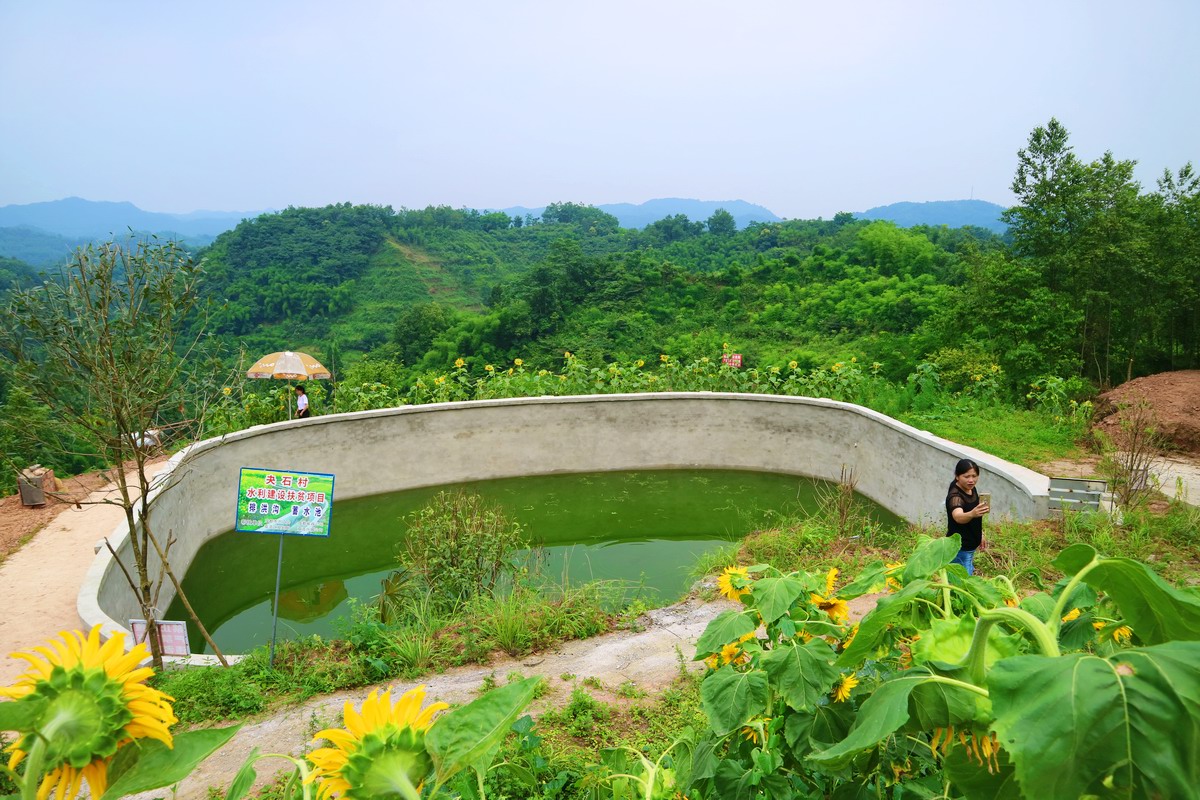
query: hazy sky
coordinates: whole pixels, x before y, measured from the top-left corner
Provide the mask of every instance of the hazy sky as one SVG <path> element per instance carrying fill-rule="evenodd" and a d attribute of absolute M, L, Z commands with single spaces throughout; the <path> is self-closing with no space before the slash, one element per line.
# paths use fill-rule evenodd
<path fill-rule="evenodd" d="M 431 204 L 478 207 L 537 206 L 564 200 L 596 204 L 673 197 L 757 202 L 788 218 L 811 218 L 901 201 L 977 198 L 1008 204 L 1016 152 L 1034 127 L 1055 116 L 1067 126 L 1077 154 L 1090 161 L 1106 151 L 1139 162 L 1138 176 L 1149 189 L 1164 168 L 1200 160 L 1199 46 L 1200 3 L 1190 0 L 816 2 L 707 2 L 703 0 L 436 2 L 325 0 L 175 2 L 0 0 L 0 205 L 60 199 L 127 200 L 151 211 L 250 210 L 350 201 L 415 208 Z"/>

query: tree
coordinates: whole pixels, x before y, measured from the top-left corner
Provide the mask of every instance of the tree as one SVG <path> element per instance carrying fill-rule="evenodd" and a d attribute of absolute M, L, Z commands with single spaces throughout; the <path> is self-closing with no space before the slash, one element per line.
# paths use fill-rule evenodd
<path fill-rule="evenodd" d="M 722 208 L 716 210 L 708 219 L 706 223 L 709 233 L 719 236 L 731 236 L 736 233 L 737 227 L 734 217 L 726 210 Z"/>
<path fill-rule="evenodd" d="M 164 578 L 171 579 L 179 596 L 214 651 L 221 654 L 194 613 L 168 562 L 172 537 L 165 540 L 154 531 L 149 500 L 150 489 L 161 489 L 149 475 L 148 432 L 168 426 L 184 441 L 201 427 L 204 398 L 214 393 L 205 376 L 215 374 L 216 360 L 203 358 L 204 324 L 197 317 L 201 268 L 177 243 L 124 245 L 110 243 L 77 250 L 72 261 L 40 286 L 13 292 L 0 333 L 0 351 L 12 364 L 15 384 L 23 387 L 36 402 L 50 410 L 44 429 L 19 431 L 24 436 L 50 442 L 74 442 L 109 464 L 120 498 L 110 502 L 122 507 L 130 535 L 132 571 L 117 558 L 140 606 L 149 631 L 156 630 L 156 599 Z M 155 666 L 161 668 L 162 656 L 156 636 L 147 636 Z M 133 462 L 132 483 L 126 465 Z"/>

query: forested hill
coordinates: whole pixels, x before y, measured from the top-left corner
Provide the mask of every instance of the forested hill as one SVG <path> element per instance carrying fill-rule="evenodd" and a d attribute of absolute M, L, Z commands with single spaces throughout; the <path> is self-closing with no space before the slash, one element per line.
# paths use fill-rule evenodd
<path fill-rule="evenodd" d="M 859 222 L 846 213 L 830 221 L 786 221 L 737 229 L 731 214 L 719 210 L 700 222 L 677 214 L 637 230 L 622 228 L 615 217 L 595 208 L 565 203 L 551 205 L 534 224 L 504 214 L 437 208 L 395 213 L 389 208 L 343 205 L 317 209 L 291 209 L 242 223 L 204 251 L 210 289 L 223 306 L 214 319 L 215 332 L 240 340 L 251 351 L 301 347 L 353 358 L 355 353 L 401 362 L 409 369 L 438 369 L 463 358 L 479 365 L 515 359 L 551 363 L 568 350 L 597 361 L 710 351 L 729 339 L 749 358 L 795 360 L 815 364 L 848 348 L 901 366 L 924 347 L 915 336 L 950 288 L 963 280 L 963 252 L 987 252 L 1001 243 L 982 229 L 898 229 L 893 224 Z"/>
<path fill-rule="evenodd" d="M 256 352 L 299 347 L 350 362 L 364 357 L 409 379 L 424 371 L 442 372 L 460 359 L 473 373 L 521 359 L 530 366 L 556 366 L 568 350 L 592 363 L 671 356 L 716 357 L 727 342 L 751 368 L 789 363 L 817 366 L 857 357 L 901 378 L 924 359 L 946 374 L 973 379 L 980 364 L 1000 364 L 1002 382 L 1015 394 L 1041 376 L 1079 377 L 1110 385 L 1134 375 L 1200 366 L 1200 179 L 1189 166 L 1166 176 L 1149 193 L 1132 179 L 1132 163 L 1107 156 L 1090 164 L 1074 157 L 1061 126 L 1052 120 L 1020 153 L 1014 191 L 1020 203 L 1004 214 L 1006 240 L 980 228 L 898 227 L 891 222 L 858 220 L 846 212 L 830 220 L 757 223 L 740 230 L 727 210 L 697 221 L 680 214 L 631 230 L 597 207 L 552 203 L 538 219 L 449 208 L 410 210 L 345 205 L 284 211 L 244 222 L 204 251 L 213 298 L 221 304 L 214 330 Z"/>

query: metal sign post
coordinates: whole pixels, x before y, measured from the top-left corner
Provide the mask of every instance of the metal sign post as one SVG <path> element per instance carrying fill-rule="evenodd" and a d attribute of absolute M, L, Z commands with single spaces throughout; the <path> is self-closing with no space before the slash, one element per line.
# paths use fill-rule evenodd
<path fill-rule="evenodd" d="M 330 524 L 333 499 L 334 475 L 330 474 L 243 467 L 240 471 L 235 531 L 280 535 L 273 606 L 272 634 L 269 652 L 269 666 L 273 667 L 277 630 L 282 570 L 283 535 L 326 538 L 330 535 Z"/>

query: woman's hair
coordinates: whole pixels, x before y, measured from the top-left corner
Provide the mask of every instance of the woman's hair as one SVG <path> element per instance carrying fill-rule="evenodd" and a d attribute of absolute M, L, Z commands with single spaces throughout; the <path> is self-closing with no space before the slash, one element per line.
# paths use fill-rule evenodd
<path fill-rule="evenodd" d="M 954 473 L 956 478 L 972 470 L 976 471 L 977 475 L 981 470 L 973 460 L 963 458 L 959 460 L 956 465 Z M 957 485 L 955 480 L 952 480 L 949 486 L 948 491 L 953 489 Z"/>
<path fill-rule="evenodd" d="M 304 387 L 300 386 L 296 386 L 294 390 L 302 394 L 306 393 Z"/>

